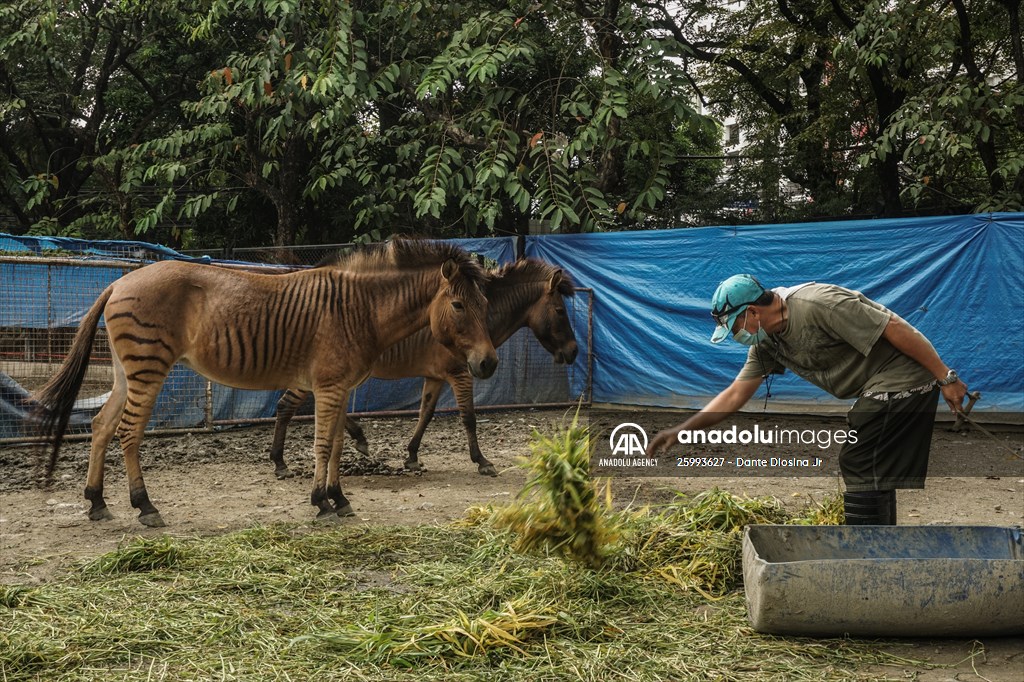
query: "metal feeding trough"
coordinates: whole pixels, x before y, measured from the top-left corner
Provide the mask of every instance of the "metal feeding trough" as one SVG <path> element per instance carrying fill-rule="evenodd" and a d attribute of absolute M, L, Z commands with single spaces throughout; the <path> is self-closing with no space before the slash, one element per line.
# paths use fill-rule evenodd
<path fill-rule="evenodd" d="M 969 637 L 1024 634 L 1024 539 L 1020 528 L 971 526 L 812 526 L 756 525 L 746 527 L 743 539 L 743 574 L 749 620 L 756 631 L 775 634 L 822 636 L 940 636 Z"/>

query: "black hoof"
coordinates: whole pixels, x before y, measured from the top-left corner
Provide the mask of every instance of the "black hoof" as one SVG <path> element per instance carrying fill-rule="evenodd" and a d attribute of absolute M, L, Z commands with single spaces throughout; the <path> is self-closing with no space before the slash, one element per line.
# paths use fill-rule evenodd
<path fill-rule="evenodd" d="M 368 457 L 369 453 L 368 443 L 364 442 L 357 442 L 355 446 L 357 451 L 363 455 Z"/>
<path fill-rule="evenodd" d="M 275 475 L 277 479 L 282 480 L 295 477 L 296 474 L 289 469 L 285 466 L 275 469 Z"/>
<path fill-rule="evenodd" d="M 318 523 L 334 523 L 339 521 L 339 518 L 333 509 L 325 509 L 318 512 L 315 521 Z"/>
<path fill-rule="evenodd" d="M 492 464 L 488 462 L 479 465 L 478 470 L 479 474 L 487 476 L 496 477 L 498 476 L 498 472 Z"/>
<path fill-rule="evenodd" d="M 145 526 L 154 528 L 165 527 L 166 525 L 159 513 L 155 511 L 147 514 L 141 514 L 139 517 L 139 521 Z"/>
<path fill-rule="evenodd" d="M 88 518 L 93 521 L 110 520 L 114 519 L 113 515 L 105 505 L 104 507 L 91 509 L 88 514 Z"/>
<path fill-rule="evenodd" d="M 351 505 L 347 504 L 337 509 L 336 516 L 341 517 L 350 517 L 355 515 Z"/>

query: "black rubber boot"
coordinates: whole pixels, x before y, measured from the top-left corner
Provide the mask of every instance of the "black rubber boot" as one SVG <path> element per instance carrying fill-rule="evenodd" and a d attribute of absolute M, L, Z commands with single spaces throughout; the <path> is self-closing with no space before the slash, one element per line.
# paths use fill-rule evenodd
<path fill-rule="evenodd" d="M 895 490 L 885 491 L 850 492 L 844 493 L 845 525 L 896 525 L 896 499 Z"/>
<path fill-rule="evenodd" d="M 898 525 L 897 502 L 897 495 L 896 490 L 891 490 L 882 492 L 887 496 L 888 508 L 888 518 L 887 525 Z"/>

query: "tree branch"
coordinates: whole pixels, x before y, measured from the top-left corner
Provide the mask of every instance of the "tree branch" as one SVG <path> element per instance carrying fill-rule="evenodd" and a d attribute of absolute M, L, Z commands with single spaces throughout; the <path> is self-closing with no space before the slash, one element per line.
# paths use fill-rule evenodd
<path fill-rule="evenodd" d="M 843 8 L 838 0 L 830 0 L 830 3 L 836 16 L 847 29 L 853 29 L 857 23 Z"/>
<path fill-rule="evenodd" d="M 959 29 L 959 39 L 957 43 L 957 49 L 958 55 L 966 68 L 967 72 L 976 83 L 984 81 L 984 77 L 979 68 L 975 59 L 971 28 L 967 9 L 962 0 L 951 0 L 956 13 Z"/>

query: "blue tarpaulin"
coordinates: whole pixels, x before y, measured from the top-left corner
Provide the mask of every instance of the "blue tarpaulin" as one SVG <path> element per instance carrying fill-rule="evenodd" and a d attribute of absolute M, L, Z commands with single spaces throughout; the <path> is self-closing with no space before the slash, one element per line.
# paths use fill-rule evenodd
<path fill-rule="evenodd" d="M 135 260 L 153 260 L 164 259 L 187 260 L 199 262 L 210 262 L 210 258 L 206 256 L 195 258 L 189 257 L 165 246 L 145 242 L 112 240 L 86 240 L 63 237 L 29 236 L 18 236 L 0 233 L 0 252 L 26 252 L 42 256 L 65 255 L 60 253 L 130 259 Z"/>
<path fill-rule="evenodd" d="M 212 262 L 209 257 L 192 258 L 162 245 L 134 241 L 86 240 L 62 237 L 17 236 L 0 233 L 0 252 L 15 256 L 26 255 L 49 257 L 65 256 L 114 264 L 123 261 L 126 267 L 88 267 L 65 264 L 49 264 L 44 267 L 30 261 L 0 263 L 0 290 L 6 299 L 0 310 L 0 326 L 39 329 L 76 326 L 101 291 L 110 283 L 137 266 L 140 262 L 170 259 L 204 263 Z M 53 292 L 74 292 L 74 295 L 53 296 Z"/>
<path fill-rule="evenodd" d="M 593 289 L 593 400 L 600 403 L 697 408 L 731 382 L 745 359 L 745 348 L 733 342 L 711 345 L 710 297 L 719 281 L 742 271 L 756 275 L 768 287 L 793 285 L 808 281 L 829 282 L 860 291 L 906 318 L 933 342 L 945 362 L 984 395 L 975 410 L 1024 412 L 1024 336 L 1021 313 L 1024 272 L 1024 213 L 1002 213 L 913 219 L 850 221 L 527 237 L 526 254 L 564 267 L 581 287 Z M 106 284 L 120 276 L 119 270 L 69 266 L 44 267 L 0 263 L 0 327 L 74 326 Z M 501 362 L 494 380 L 475 384 L 480 403 L 546 402 L 544 392 L 555 389 L 523 375 L 526 357 L 546 356 L 532 337 L 522 343 L 511 342 L 499 352 Z M 99 256 L 124 255 L 126 249 L 175 258 L 167 248 L 135 242 L 82 242 L 64 239 L 0 236 L 0 251 L 60 249 Z M 407 409 L 419 404 L 420 380 L 369 381 L 352 393 L 351 408 L 357 411 Z M 240 391 L 217 386 L 214 392 L 215 419 L 240 419 L 272 416 L 279 391 Z M 774 407 L 812 410 L 846 404 L 788 373 L 773 385 Z M 465 248 L 499 264 L 515 259 L 514 238 L 455 240 Z M 192 426 L 203 422 L 202 409 L 163 402 L 156 407 L 153 426 Z M 55 301 L 45 283 L 26 288 L 25 281 L 30 278 L 73 278 L 75 296 Z M 573 374 L 548 381 L 571 381 L 569 396 L 583 390 L 585 354 L 582 349 Z M 189 369 L 176 366 L 169 383 L 200 381 Z M 586 309 L 578 307 L 575 327 L 581 346 L 586 338 Z M 448 391 L 438 407 L 454 404 Z"/>
<path fill-rule="evenodd" d="M 45 265 L 41 264 L 0 262 L 0 289 L 5 299 L 0 309 L 0 326 L 27 329 L 44 329 L 56 327 L 76 327 L 97 297 L 107 285 L 128 272 L 131 268 L 114 268 L 81 267 L 70 265 Z M 61 296 L 54 296 L 54 292 L 66 292 Z"/>
<path fill-rule="evenodd" d="M 1005 213 L 892 220 L 871 220 L 529 237 L 525 254 L 565 266 L 582 286 L 594 288 L 594 401 L 649 406 L 700 407 L 734 379 L 745 358 L 746 349 L 731 340 L 716 346 L 708 343 L 714 325 L 710 315 L 710 298 L 718 283 L 734 273 L 753 273 L 768 287 L 789 286 L 808 281 L 828 282 L 860 291 L 902 316 L 929 338 L 947 364 L 957 370 L 971 389 L 981 390 L 984 399 L 974 409 L 1021 412 L 1024 408 L 1024 336 L 1021 306 L 1024 302 L 1024 213 Z M 844 404 L 789 373 L 772 387 L 776 400 L 807 405 Z"/>

